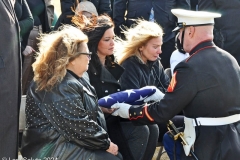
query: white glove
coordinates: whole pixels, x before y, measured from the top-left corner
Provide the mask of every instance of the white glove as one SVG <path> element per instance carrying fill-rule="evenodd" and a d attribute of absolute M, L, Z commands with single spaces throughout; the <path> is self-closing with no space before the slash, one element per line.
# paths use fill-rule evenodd
<path fill-rule="evenodd" d="M 144 98 L 144 102 L 153 101 L 159 101 L 163 98 L 165 94 L 160 91 L 160 90 L 154 86 L 154 87 L 152 86 L 147 86 L 145 87 L 150 87 L 154 88 L 155 87 L 156 91 L 155 93 L 145 99 Z"/>
<path fill-rule="evenodd" d="M 36 51 L 30 46 L 26 46 L 25 50 L 21 53 L 25 56 L 27 56 L 33 53 L 34 52 Z"/>
<path fill-rule="evenodd" d="M 125 119 L 129 118 L 129 109 L 131 106 L 131 105 L 124 103 L 116 103 L 110 107 L 116 109 L 112 114 L 114 116 L 119 116 L 123 118 L 127 118 Z"/>

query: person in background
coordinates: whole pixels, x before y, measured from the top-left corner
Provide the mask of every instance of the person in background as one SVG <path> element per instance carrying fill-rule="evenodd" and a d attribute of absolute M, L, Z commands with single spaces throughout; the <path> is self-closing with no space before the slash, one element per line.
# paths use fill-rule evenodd
<path fill-rule="evenodd" d="M 23 63 L 23 67 L 22 71 L 23 75 L 22 82 L 22 86 L 23 94 L 25 95 L 27 91 L 31 81 L 33 78 L 32 63 L 36 60 L 34 59 L 35 55 L 35 52 L 39 50 L 38 49 L 37 45 L 39 42 L 37 38 L 38 37 L 40 33 L 47 33 L 51 31 L 51 28 L 52 22 L 54 18 L 54 11 L 53 0 L 26 0 L 31 11 L 34 20 L 34 24 L 33 29 L 32 29 L 28 38 L 28 43 L 25 50 L 23 54 L 25 55 Z"/>
<path fill-rule="evenodd" d="M 176 49 L 177 48 L 172 54 L 170 58 L 170 65 L 171 71 L 171 75 L 173 75 L 174 71 L 174 69 L 178 63 L 179 63 L 183 60 L 184 60 L 189 57 L 189 53 L 186 53 L 184 50 L 181 46 L 180 41 L 178 38 L 179 34 L 177 34 L 176 37 L 175 41 L 176 45 Z"/>
<path fill-rule="evenodd" d="M 97 97 L 94 89 L 85 78 L 85 74 L 88 68 L 89 62 L 91 58 L 91 52 L 89 52 L 87 45 L 88 38 L 82 31 L 72 26 L 63 26 L 62 30 L 41 36 L 41 40 L 39 46 L 39 52 L 36 60 L 33 64 L 34 75 L 34 79 L 31 84 L 27 95 L 26 110 L 26 121 L 27 127 L 23 135 L 21 152 L 23 157 L 30 158 L 50 158 L 54 157 L 60 159 L 73 159 L 84 160 L 88 159 L 97 160 L 103 159 L 122 160 L 121 155 L 118 151 L 118 147 L 110 140 L 106 130 L 106 123 L 102 112 L 97 103 Z"/>
<path fill-rule="evenodd" d="M 21 43 L 21 51 L 23 54 L 22 60 L 23 59 L 25 58 L 23 57 L 28 55 L 28 54 L 25 50 L 25 49 L 27 45 L 28 39 L 30 32 L 33 28 L 33 18 L 30 10 L 26 1 L 27 0 L 16 0 L 14 7 L 15 12 L 18 20 L 20 29 Z"/>
<path fill-rule="evenodd" d="M 159 89 L 164 93 L 166 89 L 169 84 L 169 78 L 165 73 L 160 61 L 159 56 L 162 52 L 161 49 L 162 43 L 163 30 L 158 24 L 144 20 L 138 20 L 136 27 L 131 28 L 124 32 L 126 39 L 125 41 L 120 41 L 120 45 L 117 53 L 116 53 L 119 63 L 126 70 L 120 78 L 120 82 L 123 90 L 130 89 L 138 89 L 147 86 L 155 86 Z M 138 159 L 151 160 L 155 151 L 156 146 L 158 141 L 159 132 L 159 128 L 156 124 L 152 125 L 134 126 L 134 123 L 128 123 L 123 125 L 122 124 L 122 128 L 129 131 L 128 133 L 134 132 L 138 127 L 143 128 L 147 133 L 145 134 L 147 141 L 145 151 L 141 152 L 141 153 Z M 134 141 L 134 135 L 130 134 L 124 135 L 130 140 Z M 137 153 L 134 144 L 128 144 L 131 146 L 132 152 Z M 167 131 L 166 124 L 165 126 Z"/>
<path fill-rule="evenodd" d="M 88 18 L 92 18 L 92 15 L 98 16 L 98 13 L 96 8 L 93 4 L 92 2 L 88 1 L 83 1 L 79 3 L 78 4 L 75 11 L 75 15 L 78 14 L 82 14 L 86 16 Z"/>
<path fill-rule="evenodd" d="M 239 65 L 240 65 L 240 52 L 239 54 L 240 47 L 239 43 L 240 39 L 240 27 L 239 29 L 240 23 L 240 19 L 235 16 L 240 14 L 240 4 L 239 0 L 224 1 L 220 0 L 199 0 L 197 4 L 198 6 L 198 10 L 201 11 L 205 11 L 216 12 L 221 13 L 222 17 L 215 19 L 214 32 L 214 43 L 219 47 L 225 50 L 231 54 L 237 60 Z"/>
<path fill-rule="evenodd" d="M 214 18 L 220 17 L 220 14 L 211 12 L 193 11 L 178 9 L 173 9 L 172 13 L 178 17 L 178 26 L 174 30 L 180 32 L 179 39 L 183 49 L 190 54 L 190 57 L 180 63 L 175 67 L 173 76 L 170 84 L 164 97 L 158 102 L 141 106 L 131 106 L 124 103 L 115 104 L 111 109 L 118 108 L 113 115 L 118 115 L 129 119 L 136 123 L 149 124 L 160 123 L 170 119 L 180 111 L 183 110 L 185 124 L 183 137 L 187 143 L 177 149 L 184 150 L 177 159 L 187 160 L 192 159 L 217 160 L 236 159 L 240 154 L 240 124 L 239 120 L 240 112 L 240 100 L 238 95 L 240 94 L 240 68 L 235 58 L 229 53 L 216 46 L 213 42 L 213 32 Z M 164 146 L 168 153 L 174 153 L 172 149 Z M 170 154 L 170 158 L 174 157 L 174 154 Z M 192 157 L 195 155 L 197 158 Z"/>
<path fill-rule="evenodd" d="M 61 26 L 63 24 L 69 24 L 73 23 L 71 21 L 73 15 L 74 17 L 74 11 L 78 4 L 78 0 L 61 0 L 61 15 L 60 15 L 56 24 L 54 28 L 56 31 L 60 25 Z M 89 0 L 89 2 L 93 3 L 99 15 L 104 14 L 108 14 L 110 17 L 112 14 L 112 12 L 110 0 Z M 86 0 L 79 0 L 80 4 L 82 2 L 88 1 Z"/>
<path fill-rule="evenodd" d="M 33 18 L 27 3 L 26 0 L 16 0 L 15 3 L 14 8 L 19 24 L 20 30 L 21 46 L 22 60 L 22 64 L 24 64 L 24 57 L 29 55 L 32 51 L 27 48 L 29 47 L 26 47 L 28 42 L 28 39 L 30 32 L 33 28 Z M 22 129 L 19 128 L 19 148 L 21 145 Z"/>
<path fill-rule="evenodd" d="M 145 0 L 114 0 L 113 11 L 113 19 L 115 23 L 116 27 L 115 29 L 116 35 L 120 36 L 120 37 L 124 38 L 124 36 L 121 32 L 121 29 L 125 29 L 125 25 L 128 28 L 135 23 L 133 19 L 143 18 L 143 19 L 151 21 L 155 21 L 160 24 L 163 29 L 164 34 L 163 37 L 162 54 L 160 55 L 162 64 L 164 69 L 168 68 L 170 67 L 169 60 L 170 62 L 170 57 L 172 53 L 175 49 L 175 33 L 171 31 L 175 28 L 177 20 L 175 16 L 171 12 L 171 8 L 177 8 L 190 9 L 190 0 L 151 0 L 153 1 Z"/>
<path fill-rule="evenodd" d="M 0 0 L 0 15 L 1 19 L 0 28 L 0 38 L 1 36 L 0 45 L 0 114 L 1 112 L 0 121 L 0 157 L 6 157 L 10 159 L 17 159 L 18 151 L 18 112 L 20 107 L 21 97 L 21 61 L 20 38 L 20 33 L 18 21 L 14 9 L 14 1 L 4 0 Z"/>

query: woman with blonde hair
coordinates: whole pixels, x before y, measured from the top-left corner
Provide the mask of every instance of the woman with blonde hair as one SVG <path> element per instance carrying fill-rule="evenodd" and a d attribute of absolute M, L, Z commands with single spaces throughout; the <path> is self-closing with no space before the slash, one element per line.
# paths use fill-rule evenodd
<path fill-rule="evenodd" d="M 94 160 L 105 159 L 122 160 L 121 156 L 118 152 L 118 147 L 110 141 L 109 137 L 106 131 L 106 123 L 102 112 L 97 103 L 97 97 L 94 88 L 88 82 L 86 73 L 91 56 L 87 46 L 88 38 L 82 31 L 72 26 L 63 26 L 61 30 L 50 34 L 42 35 L 40 40 L 39 48 L 39 52 L 36 60 L 33 64 L 34 78 L 27 93 L 26 112 L 26 128 L 23 134 L 22 147 L 21 152 L 23 157 L 29 158 L 52 159 L 76 159 L 81 160 L 92 159 Z"/>
<path fill-rule="evenodd" d="M 165 73 L 160 61 L 159 55 L 163 51 L 161 51 L 163 31 L 161 27 L 156 23 L 143 20 L 137 20 L 137 25 L 124 31 L 125 36 L 127 40 L 120 40 L 120 45 L 118 51 L 116 54 L 120 65 L 125 68 L 125 71 L 120 78 L 120 82 L 123 90 L 128 89 L 136 89 L 141 88 L 148 85 L 155 86 L 164 93 L 169 83 L 169 78 Z M 159 127 L 156 124 L 152 125 L 144 125 L 149 131 L 147 136 L 148 140 L 146 152 L 143 158 L 145 160 L 151 159 L 153 155 L 158 141 L 159 131 Z M 127 125 L 122 125 L 123 129 L 126 128 L 133 128 L 129 125 L 133 125 L 132 123 Z M 161 142 L 161 137 L 159 137 Z"/>

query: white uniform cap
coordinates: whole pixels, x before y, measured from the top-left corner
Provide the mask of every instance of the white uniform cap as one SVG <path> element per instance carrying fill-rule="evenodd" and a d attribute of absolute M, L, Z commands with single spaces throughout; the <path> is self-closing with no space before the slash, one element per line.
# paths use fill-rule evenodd
<path fill-rule="evenodd" d="M 91 13 L 97 16 L 98 16 L 98 12 L 97 12 L 96 8 L 92 2 L 87 1 L 83 1 L 81 2 L 77 5 L 76 10 L 75 12 L 78 13 L 84 11 Z"/>
<path fill-rule="evenodd" d="M 194 26 L 209 25 L 213 25 L 214 23 L 214 18 L 222 17 L 221 16 L 221 14 L 217 13 L 202 11 L 195 11 L 180 9 L 172 9 L 171 11 L 178 19 L 178 26 L 172 31 L 176 31 L 184 27 L 185 26 Z"/>

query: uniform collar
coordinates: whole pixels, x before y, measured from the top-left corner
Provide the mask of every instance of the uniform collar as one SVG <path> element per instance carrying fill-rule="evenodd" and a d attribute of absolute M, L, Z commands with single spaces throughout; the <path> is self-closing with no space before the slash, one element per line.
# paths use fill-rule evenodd
<path fill-rule="evenodd" d="M 203 41 L 196 45 L 189 53 L 191 55 L 198 51 L 199 49 L 204 48 L 210 46 L 214 46 L 214 44 L 212 40 L 205 40 L 207 41 Z"/>

